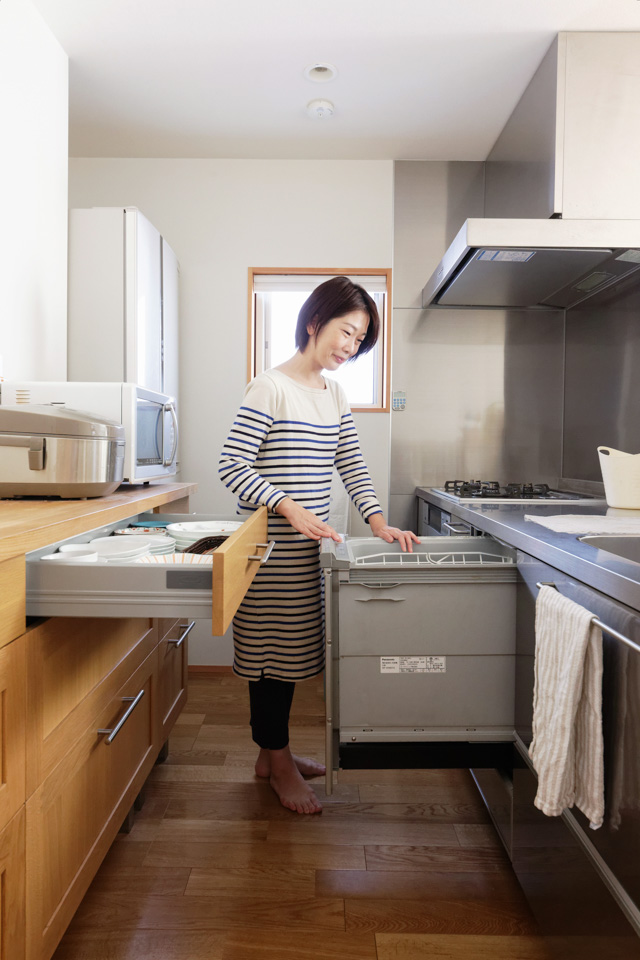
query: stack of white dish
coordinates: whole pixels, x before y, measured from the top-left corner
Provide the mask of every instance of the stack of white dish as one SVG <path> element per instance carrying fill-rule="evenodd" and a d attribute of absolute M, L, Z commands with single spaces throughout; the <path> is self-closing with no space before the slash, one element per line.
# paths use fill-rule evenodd
<path fill-rule="evenodd" d="M 149 552 L 153 555 L 173 554 L 176 548 L 176 544 L 174 539 L 163 532 L 156 529 L 151 533 L 147 533 L 143 535 L 137 535 L 133 538 L 115 537 L 105 539 L 116 539 L 120 542 L 121 546 L 125 544 L 129 547 L 143 543 L 149 544 Z M 116 535 L 125 531 L 115 531 Z"/>
<path fill-rule="evenodd" d="M 188 521 L 184 522 L 167 524 L 167 532 L 176 541 L 176 550 L 183 551 L 202 538 L 220 536 L 225 537 L 230 535 L 242 525 L 242 521 Z"/>
<path fill-rule="evenodd" d="M 150 553 L 150 546 L 146 538 L 135 538 L 135 541 L 126 540 L 116 537 L 100 537 L 90 541 L 90 546 L 97 552 L 99 562 L 122 563 L 128 563 Z"/>

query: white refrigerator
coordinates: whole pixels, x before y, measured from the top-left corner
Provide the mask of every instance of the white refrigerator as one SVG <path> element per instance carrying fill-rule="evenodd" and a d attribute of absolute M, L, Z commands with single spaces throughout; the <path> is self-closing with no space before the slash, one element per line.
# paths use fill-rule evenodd
<path fill-rule="evenodd" d="M 134 383 L 178 400 L 178 261 L 171 247 L 144 215 L 135 207 L 72 208 L 69 221 L 68 328 L 68 379 L 74 381 L 110 381 Z"/>

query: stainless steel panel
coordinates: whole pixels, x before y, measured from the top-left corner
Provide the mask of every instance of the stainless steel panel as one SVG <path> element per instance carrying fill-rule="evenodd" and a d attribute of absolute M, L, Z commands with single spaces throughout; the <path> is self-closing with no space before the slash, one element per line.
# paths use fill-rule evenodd
<path fill-rule="evenodd" d="M 570 812 L 584 848 L 593 851 L 592 858 L 601 858 L 603 873 L 614 877 L 632 904 L 633 922 L 640 928 L 640 876 L 637 865 L 640 854 L 640 810 L 638 796 L 638 757 L 640 750 L 640 720 L 638 716 L 640 697 L 640 655 L 605 632 L 603 636 L 603 656 L 604 660 L 602 713 L 605 748 L 605 819 L 601 830 L 589 830 L 587 819 L 576 808 Z M 590 610 L 604 622 L 637 643 L 640 639 L 640 614 L 583 585 L 557 570 L 518 551 L 518 567 L 521 578 L 517 598 L 516 732 L 526 745 L 530 743 L 535 639 L 534 621 L 537 592 L 536 581 L 553 581 L 561 593 Z M 541 831 L 540 837 L 547 835 L 551 846 L 550 820 L 533 809 L 531 796 L 531 806 L 528 817 L 534 833 Z M 527 847 L 532 844 L 521 837 L 517 845 Z M 519 860 L 527 857 L 527 850 L 518 853 Z M 523 872 L 528 872 L 526 862 L 522 866 Z"/>
<path fill-rule="evenodd" d="M 610 957 L 619 960 L 638 960 L 640 956 L 640 943 L 635 926 L 630 923 L 590 858 L 581 838 L 571 830 L 565 818 L 548 818 L 533 806 L 538 781 L 524 761 L 513 771 L 513 866 L 552 957 L 556 960 L 602 960 Z"/>
<path fill-rule="evenodd" d="M 564 430 L 563 475 L 591 481 L 602 481 L 597 451 L 597 445 L 606 445 L 632 453 L 640 451 L 640 420 L 637 414 L 640 405 L 640 283 L 630 280 L 568 312 L 566 316 L 566 372 Z"/>
<path fill-rule="evenodd" d="M 453 240 L 461 225 L 468 217 L 483 217 L 484 166 L 483 162 L 436 162 L 400 161 L 395 163 L 394 198 L 394 262 L 393 293 L 394 307 L 421 307 L 421 291 L 426 278 L 438 264 L 443 252 Z"/>
<path fill-rule="evenodd" d="M 640 192 L 637 173 L 637 161 L 640 144 L 640 113 L 638 109 L 640 46 L 640 32 L 582 33 L 567 33 L 565 118 L 564 127 L 564 183 L 562 213 L 564 218 L 640 218 Z"/>
<path fill-rule="evenodd" d="M 523 481 L 528 477 L 554 486 L 561 473 L 561 456 L 564 316 L 559 312 L 531 315 L 521 311 L 428 310 L 394 310 L 393 339 L 394 388 L 407 392 L 406 409 L 391 413 L 391 496 L 412 495 L 417 486 L 440 486 L 451 477 L 480 476 L 502 482 Z"/>
<path fill-rule="evenodd" d="M 564 65 L 566 45 L 565 35 L 561 34 L 553 43 L 507 122 L 487 159 L 485 177 L 485 217 L 534 217 L 547 218 L 562 211 L 562 113 L 564 102 Z"/>

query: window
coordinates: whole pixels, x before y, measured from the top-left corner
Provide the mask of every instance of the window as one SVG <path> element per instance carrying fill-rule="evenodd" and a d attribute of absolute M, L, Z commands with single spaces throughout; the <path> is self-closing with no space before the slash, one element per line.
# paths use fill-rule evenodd
<path fill-rule="evenodd" d="M 315 287 L 334 276 L 345 275 L 365 288 L 376 302 L 381 322 L 380 336 L 375 347 L 356 361 L 345 365 L 338 371 L 325 374 L 341 382 L 353 411 L 387 411 L 389 387 L 389 325 L 388 316 L 390 300 L 391 270 L 322 270 L 251 268 L 249 272 L 250 313 L 249 320 L 249 354 L 248 375 L 250 380 L 258 374 L 287 360 L 295 351 L 295 330 L 300 307 Z"/>

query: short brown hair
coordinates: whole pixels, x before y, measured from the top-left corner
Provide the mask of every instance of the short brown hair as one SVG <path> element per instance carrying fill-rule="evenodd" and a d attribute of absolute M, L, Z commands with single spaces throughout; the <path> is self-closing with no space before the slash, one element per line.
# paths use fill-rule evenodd
<path fill-rule="evenodd" d="M 367 291 L 361 286 L 352 282 L 347 276 L 337 276 L 320 284 L 309 296 L 299 311 L 295 337 L 296 346 L 302 353 L 306 349 L 309 339 L 307 327 L 311 324 L 315 337 L 327 323 L 334 319 L 356 311 L 362 311 L 368 315 L 369 321 L 366 333 L 357 353 L 350 357 L 349 362 L 371 350 L 377 341 L 380 328 L 380 320 L 376 304 Z"/>

